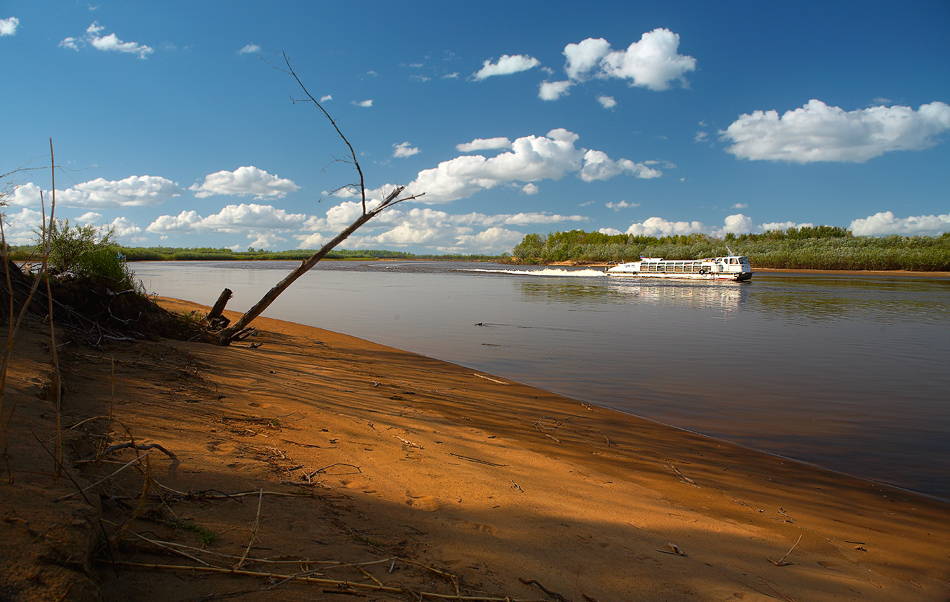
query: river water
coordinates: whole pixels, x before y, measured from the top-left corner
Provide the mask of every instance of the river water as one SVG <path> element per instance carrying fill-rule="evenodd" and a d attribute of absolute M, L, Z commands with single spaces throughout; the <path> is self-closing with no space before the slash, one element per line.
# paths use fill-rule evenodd
<path fill-rule="evenodd" d="M 264 315 L 340 332 L 452 362 L 596 404 L 858 476 L 950 499 L 950 278 L 928 277 L 758 272 L 748 284 L 614 278 L 594 269 L 506 266 L 487 263 L 378 261 L 374 262 L 322 262 L 281 296 Z M 244 311 L 294 267 L 296 262 L 165 262 L 131 264 L 149 292 L 211 305 L 226 286 L 235 292 L 228 309 Z"/>

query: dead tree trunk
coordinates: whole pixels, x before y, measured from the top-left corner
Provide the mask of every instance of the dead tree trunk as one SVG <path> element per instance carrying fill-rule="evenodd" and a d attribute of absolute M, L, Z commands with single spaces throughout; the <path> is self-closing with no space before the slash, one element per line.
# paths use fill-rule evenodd
<path fill-rule="evenodd" d="M 218 344 L 227 345 L 238 339 L 252 321 L 257 317 L 285 290 L 300 277 L 308 271 L 334 248 L 364 224 L 380 213 L 398 202 L 415 199 L 425 193 L 402 198 L 397 197 L 406 188 L 402 186 L 396 188 L 375 207 L 368 209 L 363 174 L 352 145 L 342 133 L 334 120 L 318 101 L 310 94 L 295 72 L 285 52 L 282 56 L 287 69 L 280 69 L 294 78 L 306 96 L 305 101 L 313 103 L 329 121 L 349 150 L 348 162 L 352 163 L 359 176 L 359 183 L 345 187 L 358 188 L 362 199 L 362 212 L 361 216 L 309 258 L 305 260 L 267 293 L 235 323 L 223 329 L 218 335 Z"/>
<path fill-rule="evenodd" d="M 404 187 L 398 187 L 392 192 L 376 207 L 366 212 L 309 258 L 305 260 L 267 293 L 235 323 L 222 330 L 219 334 L 218 342 L 222 345 L 228 345 L 285 290 L 294 282 L 314 266 L 334 248 L 367 222 L 397 201 L 397 197 Z"/>

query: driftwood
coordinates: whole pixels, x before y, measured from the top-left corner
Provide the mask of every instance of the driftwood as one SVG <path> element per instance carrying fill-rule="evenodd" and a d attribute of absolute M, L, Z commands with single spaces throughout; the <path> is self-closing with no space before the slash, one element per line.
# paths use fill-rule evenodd
<path fill-rule="evenodd" d="M 228 302 L 231 298 L 233 294 L 231 290 L 226 287 L 221 293 L 211 310 L 207 315 L 206 319 L 212 326 L 225 327 L 230 323 L 229 319 L 222 316 L 222 314 Z"/>
<path fill-rule="evenodd" d="M 235 323 L 224 328 L 219 334 L 218 343 L 222 345 L 228 345 L 286 289 L 301 276 L 308 271 L 334 248 L 364 224 L 380 213 L 397 203 L 418 198 L 421 194 L 398 198 L 405 186 L 396 186 L 379 204 L 371 208 L 367 204 L 364 176 L 355 151 L 349 141 L 340 130 L 336 122 L 318 101 L 307 89 L 294 70 L 287 55 L 283 53 L 282 57 L 286 68 L 275 68 L 293 77 L 306 97 L 303 102 L 310 102 L 325 116 L 348 149 L 348 157 L 344 161 L 352 164 L 359 177 L 359 182 L 338 188 L 357 189 L 361 198 L 362 213 L 354 222 L 297 267 L 267 293 Z"/>

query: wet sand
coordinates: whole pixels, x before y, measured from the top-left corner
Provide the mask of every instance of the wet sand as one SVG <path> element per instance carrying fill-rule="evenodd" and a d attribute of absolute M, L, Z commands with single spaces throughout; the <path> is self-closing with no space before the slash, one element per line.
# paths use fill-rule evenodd
<path fill-rule="evenodd" d="M 950 593 L 950 504 L 703 437 L 449 364 L 332 332 L 275 320 L 257 319 L 258 334 L 228 348 L 173 341 L 113 345 L 105 351 L 77 349 L 63 353 L 65 427 L 81 423 L 67 434 L 70 474 L 85 486 L 109 476 L 82 497 L 51 501 L 77 490 L 71 483 L 49 477 L 51 461 L 28 435 L 27 424 L 46 442 L 55 431 L 48 388 L 48 350 L 39 331 L 18 341 L 5 398 L 22 400 L 10 430 L 17 483 L 1 485 L 0 591 L 28 592 L 10 599 L 88 599 L 101 584 L 103 599 L 197 600 L 239 595 L 241 600 L 338 600 L 346 593 L 381 600 L 404 599 L 408 589 L 427 598 L 541 600 L 947 601 Z M 100 534 L 122 541 L 111 560 L 85 561 Z M 94 462 L 74 463 L 108 446 L 129 442 L 152 448 L 116 450 Z M 320 582 L 287 581 L 281 577 L 305 571 Z M 183 312 L 199 306 L 165 299 L 166 306 Z"/>

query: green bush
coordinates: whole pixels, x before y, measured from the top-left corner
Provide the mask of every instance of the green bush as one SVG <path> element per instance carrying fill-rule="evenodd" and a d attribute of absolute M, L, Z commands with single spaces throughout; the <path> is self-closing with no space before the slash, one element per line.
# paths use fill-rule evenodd
<path fill-rule="evenodd" d="M 49 258 L 50 272 L 62 278 L 70 276 L 102 284 L 117 292 L 137 289 L 133 274 L 124 261 L 112 229 L 102 230 L 91 225 L 71 226 L 68 220 L 55 220 L 51 225 L 49 236 Z M 42 245 L 42 232 L 37 232 L 38 236 Z"/>

